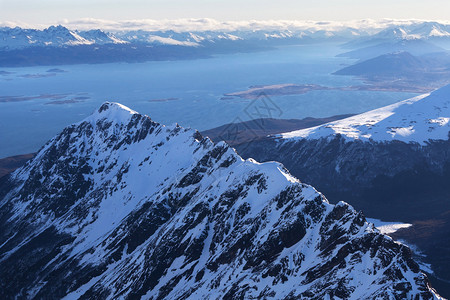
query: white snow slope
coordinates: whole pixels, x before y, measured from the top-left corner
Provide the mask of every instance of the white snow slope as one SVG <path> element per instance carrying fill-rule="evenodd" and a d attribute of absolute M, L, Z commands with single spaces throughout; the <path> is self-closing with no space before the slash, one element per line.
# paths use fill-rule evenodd
<path fill-rule="evenodd" d="M 317 139 L 335 136 L 339 134 L 349 140 L 357 140 L 383 142 L 397 140 L 409 143 L 417 143 L 424 145 L 430 140 L 448 140 L 450 128 L 450 84 L 429 94 L 419 96 L 361 114 L 341 120 L 306 129 L 281 134 L 280 136 L 285 139 Z"/>

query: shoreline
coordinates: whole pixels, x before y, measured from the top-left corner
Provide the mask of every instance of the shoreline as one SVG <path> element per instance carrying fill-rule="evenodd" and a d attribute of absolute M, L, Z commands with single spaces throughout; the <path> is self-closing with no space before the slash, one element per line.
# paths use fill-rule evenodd
<path fill-rule="evenodd" d="M 252 100 L 258 99 L 262 95 L 272 97 L 298 95 L 305 94 L 312 91 L 367 91 L 390 92 L 395 92 L 416 93 L 421 94 L 428 93 L 440 87 L 438 86 L 414 86 L 413 84 L 409 85 L 386 85 L 384 81 L 382 82 L 375 82 L 371 83 L 367 82 L 367 85 L 362 85 L 339 87 L 330 87 L 313 84 L 285 84 L 269 85 L 251 86 L 246 90 L 229 93 L 225 93 L 221 99 L 222 100 L 233 100 L 239 98 L 241 99 Z"/>

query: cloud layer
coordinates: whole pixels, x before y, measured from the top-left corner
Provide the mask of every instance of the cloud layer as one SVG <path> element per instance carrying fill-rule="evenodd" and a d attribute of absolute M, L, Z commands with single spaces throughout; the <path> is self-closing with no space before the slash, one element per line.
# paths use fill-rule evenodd
<path fill-rule="evenodd" d="M 220 21 L 208 18 L 196 19 L 180 19 L 172 20 L 166 19 L 162 20 L 148 19 L 113 21 L 111 20 L 88 18 L 73 20 L 62 20 L 58 23 L 70 29 L 86 30 L 91 29 L 101 29 L 109 31 L 125 31 L 134 30 L 163 31 L 172 30 L 177 32 L 196 31 L 215 31 L 256 30 L 307 30 L 316 31 L 320 30 L 335 31 L 350 29 L 360 30 L 370 32 L 378 31 L 391 26 L 408 25 L 426 21 L 424 20 L 396 20 L 392 19 L 374 20 L 369 19 L 365 20 L 345 21 L 346 22 L 332 21 L 269 20 L 263 21 L 259 20 L 239 21 Z M 13 27 L 17 26 L 25 28 L 44 28 L 54 24 L 30 24 L 10 22 L 0 22 L 0 26 Z M 444 24 L 450 24 L 450 21 L 437 21 Z"/>

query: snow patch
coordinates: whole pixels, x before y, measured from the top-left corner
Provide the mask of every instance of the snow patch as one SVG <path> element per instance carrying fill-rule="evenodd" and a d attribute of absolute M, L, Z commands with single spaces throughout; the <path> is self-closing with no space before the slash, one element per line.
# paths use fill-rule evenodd
<path fill-rule="evenodd" d="M 378 230 L 383 234 L 390 234 L 404 228 L 408 228 L 412 226 L 412 224 L 396 222 L 388 222 L 382 221 L 378 219 L 368 218 L 365 219 L 370 223 L 373 223 Z"/>

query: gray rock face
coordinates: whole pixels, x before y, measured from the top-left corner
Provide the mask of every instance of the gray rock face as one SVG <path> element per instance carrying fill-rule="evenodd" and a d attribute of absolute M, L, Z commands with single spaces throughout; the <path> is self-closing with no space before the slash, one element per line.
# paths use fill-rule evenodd
<path fill-rule="evenodd" d="M 278 162 L 260 164 L 252 160 L 244 160 L 224 143 L 214 144 L 194 130 L 163 126 L 118 104 L 105 103 L 98 111 L 83 121 L 68 127 L 46 144 L 32 160 L 12 174 L 0 180 L 0 298 L 55 298 L 106 299 L 110 298 L 181 299 L 306 299 L 342 298 L 351 299 L 433 299 L 437 297 L 411 256 L 410 249 L 379 233 L 362 215 L 342 201 L 333 207 L 317 190 L 293 178 Z"/>

